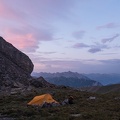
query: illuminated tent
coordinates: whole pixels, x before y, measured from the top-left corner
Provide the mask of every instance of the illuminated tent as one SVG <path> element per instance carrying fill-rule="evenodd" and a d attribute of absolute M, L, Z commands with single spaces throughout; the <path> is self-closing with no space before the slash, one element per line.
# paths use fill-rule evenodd
<path fill-rule="evenodd" d="M 54 103 L 52 102 L 57 103 L 59 103 L 55 100 L 54 100 L 50 94 L 42 94 L 44 95 L 36 96 L 27 104 L 30 105 L 40 105 L 40 106 L 44 104 L 45 102 L 48 103 Z"/>

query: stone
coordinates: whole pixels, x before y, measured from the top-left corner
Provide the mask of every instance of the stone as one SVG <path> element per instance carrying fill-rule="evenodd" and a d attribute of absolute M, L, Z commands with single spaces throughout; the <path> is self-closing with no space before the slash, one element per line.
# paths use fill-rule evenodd
<path fill-rule="evenodd" d="M 30 58 L 25 54 L 16 48 L 10 43 L 5 40 L 1 37 L 0 38 L 0 91 L 1 93 L 6 92 L 5 94 L 12 94 L 21 93 L 29 88 L 30 88 L 31 91 L 31 88 L 37 89 L 36 88 L 54 87 L 56 86 L 54 85 L 49 83 L 42 77 L 37 78 L 33 78 L 31 75 L 31 73 L 33 70 L 34 66 Z"/>
<path fill-rule="evenodd" d="M 27 79 L 31 77 L 31 75 L 30 75 L 33 70 L 34 66 L 32 62 L 28 56 L 16 48 L 10 43 L 5 40 L 1 37 L 0 38 L 0 86 L 11 87 L 18 86 L 19 88 L 19 83 L 21 83 L 24 87 L 24 85 L 28 85 L 29 83 Z"/>

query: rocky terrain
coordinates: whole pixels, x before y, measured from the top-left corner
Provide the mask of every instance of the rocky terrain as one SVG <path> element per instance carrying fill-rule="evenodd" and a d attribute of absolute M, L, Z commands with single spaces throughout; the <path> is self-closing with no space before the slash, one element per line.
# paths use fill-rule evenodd
<path fill-rule="evenodd" d="M 34 66 L 32 62 L 28 56 L 22 52 L 20 51 L 16 48 L 10 43 L 9 43 L 1 37 L 0 38 L 0 91 L 7 91 L 9 92 L 13 90 L 22 90 L 26 88 L 37 87 L 45 87 L 52 86 L 54 85 L 50 84 L 41 77 L 37 79 L 35 79 L 31 77 L 31 73 L 33 70 Z"/>
<path fill-rule="evenodd" d="M 17 94 L 4 96 L 0 96 L 0 120 L 47 120 L 120 120 L 120 92 L 118 93 L 114 92 L 114 93 L 111 92 L 103 94 L 98 94 L 85 91 L 80 91 L 67 88 L 38 88 L 33 91 L 30 91 L 25 94 L 21 93 Z M 57 107 L 46 108 L 42 108 L 38 106 L 27 106 L 27 103 L 31 100 L 37 95 L 40 95 L 45 93 L 47 93 L 51 94 L 56 101 L 61 102 L 66 99 L 69 95 L 72 95 L 74 99 L 74 104 L 55 106 Z"/>

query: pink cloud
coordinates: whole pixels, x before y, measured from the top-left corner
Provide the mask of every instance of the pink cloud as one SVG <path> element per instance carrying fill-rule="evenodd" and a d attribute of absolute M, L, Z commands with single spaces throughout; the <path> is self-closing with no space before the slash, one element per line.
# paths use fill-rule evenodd
<path fill-rule="evenodd" d="M 100 26 L 97 27 L 98 30 L 106 28 L 109 29 L 116 28 L 120 26 L 120 25 L 119 25 L 115 23 L 107 23 L 107 24 Z"/>
<path fill-rule="evenodd" d="M 4 38 L 9 42 L 19 49 L 22 50 L 27 50 L 30 46 L 32 50 L 34 50 L 32 48 L 35 47 L 36 42 L 34 37 L 32 33 L 22 33 L 24 34 L 20 33 L 16 33 L 18 32 L 16 28 L 16 32 L 15 33 L 15 29 L 7 29 L 5 30 L 5 34 Z"/>
<path fill-rule="evenodd" d="M 49 22 L 50 21 L 52 22 L 57 19 L 61 18 L 65 19 L 69 16 L 68 13 L 73 5 L 74 1 L 67 0 L 63 1 L 65 0 L 33 0 L 35 1 L 31 0 L 11 0 L 13 1 L 7 0 L 3 0 L 3 1 L 1 0 L 0 3 L 1 4 L 0 6 L 1 10 L 0 15 L 4 18 L 9 18 L 13 19 L 13 18 L 18 20 L 20 18 L 22 20 L 21 18 L 31 19 L 32 22 L 33 20 L 33 19 L 38 20 L 43 22 L 45 21 Z M 32 17 L 32 20 L 31 18 Z"/>
<path fill-rule="evenodd" d="M 0 31 L 1 29 L 0 33 L 2 36 L 4 38 L 9 42 L 19 49 L 25 51 L 34 51 L 39 47 L 40 41 L 46 41 L 55 40 L 53 37 L 53 31 L 51 30 L 52 28 L 47 25 L 49 24 L 48 22 L 45 28 L 44 24 L 42 27 L 42 22 L 40 21 L 44 20 L 45 23 L 44 15 L 45 16 L 46 16 L 50 13 L 50 17 L 51 15 L 51 8 L 53 11 L 54 7 L 56 7 L 57 9 L 57 5 L 59 6 L 59 2 L 52 0 L 52 2 L 51 2 L 48 0 L 38 1 L 40 0 L 31 1 L 27 0 L 23 2 L 22 2 L 18 0 L 13 0 L 12 2 L 7 0 L 3 0 L 5 1 L 0 1 L 0 17 L 3 22 L 0 23 L 1 26 Z M 32 25 L 36 24 L 37 26 L 37 27 L 41 26 L 40 28 L 33 27 L 29 25 L 27 25 L 31 23 Z M 65 8 L 64 4 L 60 4 L 63 5 Z M 39 23 L 34 23 L 37 22 L 38 22 L 39 20 Z M 64 3 L 62 2 L 64 1 L 60 2 L 60 3 Z M 21 10 L 21 6 L 23 7 Z M 49 21 L 48 17 L 47 20 Z M 37 21 L 36 19 L 37 16 Z M 28 4 L 29 2 L 29 6 Z M 49 5 L 50 3 L 50 7 Z M 53 7 L 51 6 L 55 6 Z M 49 10 L 50 12 L 48 12 Z M 35 21 L 34 20 L 35 18 Z M 43 29 L 44 28 L 46 29 Z"/>
<path fill-rule="evenodd" d="M 1 36 L 4 38 L 9 42 L 19 49 L 25 51 L 34 51 L 39 47 L 40 41 L 46 41 L 53 40 L 53 35 L 50 31 L 49 33 L 49 30 L 41 30 L 34 28 L 30 26 L 24 26 L 26 27 L 22 27 L 18 29 L 13 28 L 9 28 L 8 30 L 8 28 L 4 29 L 4 34 L 5 32 L 4 36 Z"/>
<path fill-rule="evenodd" d="M 19 21 L 23 21 L 23 17 L 25 17 L 25 14 L 22 12 L 18 10 L 16 10 L 12 7 L 8 7 L 10 6 L 6 3 L 8 2 L 0 1 L 0 16 L 2 19 L 6 19 L 6 18 L 10 20 L 10 19 L 14 19 Z"/>
<path fill-rule="evenodd" d="M 9 33 L 6 37 L 5 35 L 5 39 L 12 44 L 17 48 L 24 51 L 35 51 L 38 47 L 38 41 L 37 41 L 32 33 L 30 33 L 23 35 L 14 35 L 13 33 Z"/>

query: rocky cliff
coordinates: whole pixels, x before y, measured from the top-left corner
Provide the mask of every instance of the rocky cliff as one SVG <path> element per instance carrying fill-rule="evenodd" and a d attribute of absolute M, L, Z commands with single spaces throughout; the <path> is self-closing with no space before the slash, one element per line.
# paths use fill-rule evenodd
<path fill-rule="evenodd" d="M 27 55 L 26 55 L 20 51 L 11 44 L 6 41 L 1 37 L 0 38 L 0 87 L 2 90 L 2 87 L 20 87 L 22 85 L 27 85 L 29 84 L 27 79 L 29 78 L 34 66 L 32 62 Z"/>
<path fill-rule="evenodd" d="M 14 89 L 20 88 L 24 89 L 30 87 L 38 88 L 45 87 L 54 87 L 55 85 L 49 83 L 42 77 L 36 79 L 31 77 L 31 73 L 33 70 L 34 66 L 32 62 L 28 56 L 22 52 L 20 51 L 11 44 L 9 43 L 1 37 L 0 38 L 0 91 L 10 91 Z"/>

